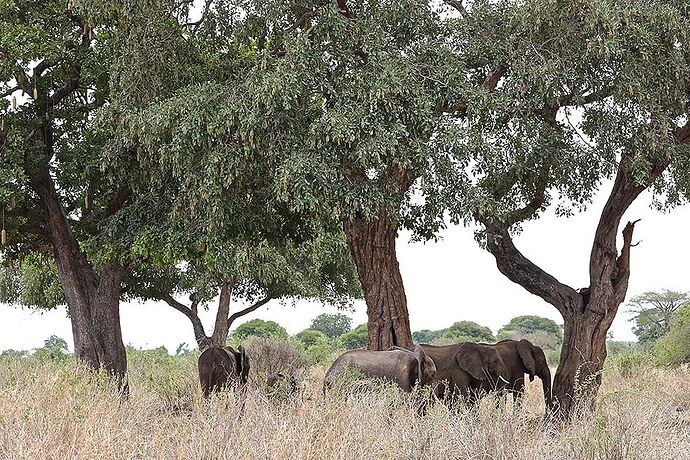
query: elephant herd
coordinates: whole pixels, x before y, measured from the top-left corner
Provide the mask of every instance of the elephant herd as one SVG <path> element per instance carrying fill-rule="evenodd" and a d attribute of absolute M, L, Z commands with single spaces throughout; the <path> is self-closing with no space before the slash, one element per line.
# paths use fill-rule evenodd
<path fill-rule="evenodd" d="M 377 379 L 391 382 L 404 391 L 409 392 L 418 387 L 430 387 L 430 397 L 448 401 L 461 399 L 473 405 L 481 395 L 496 392 L 512 394 L 515 402 L 519 402 L 524 392 L 526 374 L 532 381 L 536 375 L 542 381 L 546 411 L 551 409 L 551 375 L 543 350 L 524 339 L 519 341 L 513 340 L 504 340 L 495 344 L 465 343 L 439 346 L 424 344 L 416 345 L 412 351 L 405 348 L 394 347 L 387 351 L 351 350 L 339 356 L 327 370 L 324 381 L 324 394 L 338 384 L 349 385 L 352 376 L 354 381 Z M 247 382 L 250 366 L 247 352 L 240 346 L 237 351 L 230 347 L 213 347 L 206 350 L 200 355 L 198 368 L 203 397 L 208 398 L 213 392 L 229 387 L 244 387 Z M 278 374 L 267 377 L 267 383 L 269 387 L 288 377 Z"/>

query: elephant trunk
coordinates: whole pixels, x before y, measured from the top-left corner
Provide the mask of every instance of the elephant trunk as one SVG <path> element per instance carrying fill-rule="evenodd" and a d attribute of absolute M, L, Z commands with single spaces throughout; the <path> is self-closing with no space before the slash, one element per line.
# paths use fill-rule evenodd
<path fill-rule="evenodd" d="M 421 386 L 427 384 L 425 377 L 426 367 L 425 369 L 426 363 L 426 356 L 422 348 L 418 345 L 416 345 L 414 351 L 414 355 L 417 361 L 417 369 L 418 385 Z"/>
<path fill-rule="evenodd" d="M 543 390 L 544 394 L 545 406 L 545 411 L 548 413 L 552 410 L 552 385 L 550 369 L 546 363 L 541 370 L 539 376 L 542 381 Z"/>

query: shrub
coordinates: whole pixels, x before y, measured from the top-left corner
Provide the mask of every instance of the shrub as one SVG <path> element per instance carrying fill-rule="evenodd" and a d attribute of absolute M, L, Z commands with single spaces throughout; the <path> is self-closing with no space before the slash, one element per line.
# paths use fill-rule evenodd
<path fill-rule="evenodd" d="M 277 323 L 273 321 L 266 321 L 259 319 L 255 319 L 246 322 L 238 326 L 232 334 L 233 343 L 238 344 L 250 337 L 258 337 L 278 339 L 287 339 L 288 335 L 287 331 Z"/>
<path fill-rule="evenodd" d="M 307 329 L 300 332 L 294 336 L 295 340 L 301 343 L 305 349 L 311 346 L 324 340 L 328 340 L 328 337 L 322 332 L 318 330 L 311 329 Z"/>
<path fill-rule="evenodd" d="M 263 382 L 268 375 L 278 373 L 293 377 L 298 380 L 302 378 L 309 364 L 307 354 L 297 346 L 287 341 L 261 337 L 251 337 L 243 344 L 249 356 L 250 364 L 250 375 L 253 375 L 258 381 Z"/>
<path fill-rule="evenodd" d="M 654 351 L 660 364 L 667 365 L 677 365 L 685 363 L 690 363 L 690 305 L 686 305 L 677 311 L 671 323 L 670 331 L 659 339 L 657 341 L 654 346 Z"/>
<path fill-rule="evenodd" d="M 331 314 L 323 313 L 325 314 L 318 315 L 311 323 L 310 329 L 319 331 L 331 338 L 335 338 L 350 331 L 352 319 L 349 317 L 341 313 Z"/>
<path fill-rule="evenodd" d="M 367 324 L 361 324 L 351 331 L 347 333 L 340 336 L 338 340 L 341 347 L 347 350 L 359 348 L 366 347 L 368 342 L 368 331 Z"/>
<path fill-rule="evenodd" d="M 654 365 L 652 356 L 640 349 L 632 348 L 626 351 L 622 351 L 612 356 L 607 359 L 607 364 L 609 368 L 616 369 L 624 376 L 629 376 L 634 374 L 639 371 L 647 369 Z"/>
<path fill-rule="evenodd" d="M 452 340 L 456 342 L 493 342 L 495 338 L 492 332 L 488 327 L 482 326 L 475 322 L 471 321 L 460 321 L 454 323 L 442 334 L 441 339 L 445 341 Z"/>

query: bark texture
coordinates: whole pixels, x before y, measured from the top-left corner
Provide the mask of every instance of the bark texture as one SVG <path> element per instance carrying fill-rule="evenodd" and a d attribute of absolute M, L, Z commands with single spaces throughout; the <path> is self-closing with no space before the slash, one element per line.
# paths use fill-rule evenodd
<path fill-rule="evenodd" d="M 406 296 L 397 258 L 395 244 L 397 229 L 387 214 L 381 212 L 378 217 L 369 221 L 358 218 L 344 220 L 344 229 L 347 236 L 347 243 L 357 269 L 367 306 L 368 322 L 368 349 L 373 350 L 386 350 L 392 346 L 413 347 Z"/>

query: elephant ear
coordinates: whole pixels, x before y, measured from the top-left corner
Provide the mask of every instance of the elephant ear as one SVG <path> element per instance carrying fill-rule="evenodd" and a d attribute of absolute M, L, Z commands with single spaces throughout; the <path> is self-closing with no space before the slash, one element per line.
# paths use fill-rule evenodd
<path fill-rule="evenodd" d="M 518 353 L 525 367 L 528 371 L 530 379 L 532 382 L 536 373 L 536 365 L 534 357 L 532 352 L 533 346 L 528 340 L 523 339 L 519 342 L 518 347 Z"/>
<path fill-rule="evenodd" d="M 244 347 L 240 345 L 237 352 L 238 370 L 240 377 L 241 383 L 246 383 L 248 379 L 248 376 L 250 368 L 249 360 L 248 356 Z"/>
<path fill-rule="evenodd" d="M 469 373 L 474 379 L 481 380 L 486 379 L 482 367 L 482 361 L 479 350 L 473 347 L 467 346 L 464 344 L 460 346 L 458 351 L 455 356 L 455 359 L 461 369 Z"/>
<path fill-rule="evenodd" d="M 429 382 L 425 382 L 426 360 L 426 355 L 424 351 L 420 345 L 416 345 L 414 351 L 414 355 L 417 362 L 417 366 L 418 382 L 419 385 L 423 385 Z"/>

